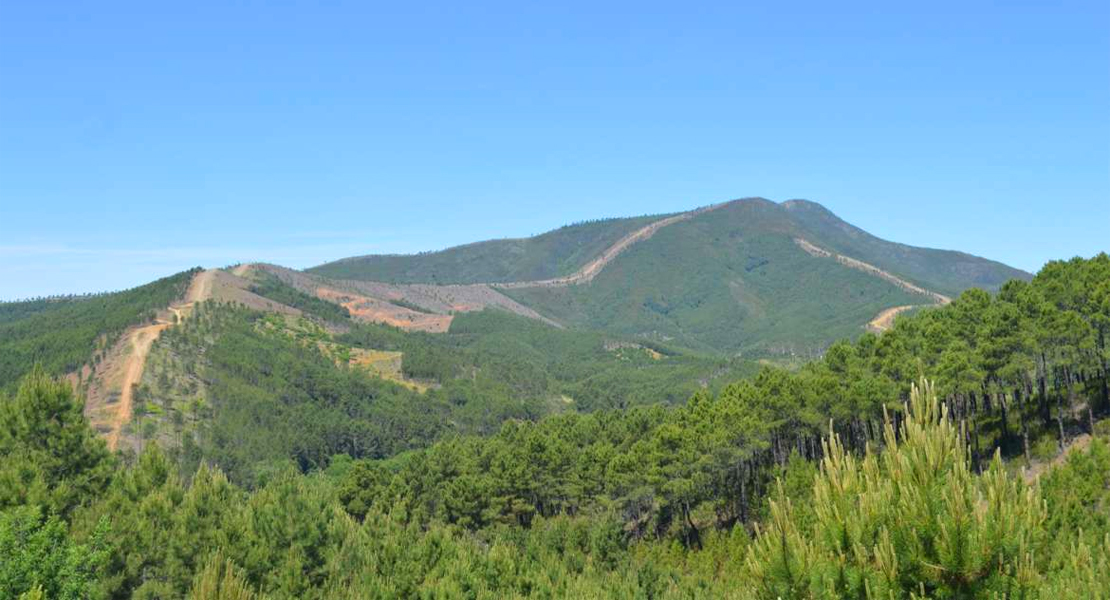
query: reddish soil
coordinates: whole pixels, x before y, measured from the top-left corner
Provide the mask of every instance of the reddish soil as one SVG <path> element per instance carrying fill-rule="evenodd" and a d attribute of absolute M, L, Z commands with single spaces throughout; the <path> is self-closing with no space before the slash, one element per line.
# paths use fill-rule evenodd
<path fill-rule="evenodd" d="M 352 317 L 363 321 L 386 324 L 410 331 L 423 331 L 437 333 L 447 332 L 454 316 L 420 312 L 379 299 L 341 291 L 326 287 L 319 287 L 315 292 L 318 297 L 341 305 L 347 308 Z"/>

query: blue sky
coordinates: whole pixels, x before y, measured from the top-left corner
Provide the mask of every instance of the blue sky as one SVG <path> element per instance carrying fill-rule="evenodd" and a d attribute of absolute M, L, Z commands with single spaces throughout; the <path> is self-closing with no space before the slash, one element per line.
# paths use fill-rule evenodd
<path fill-rule="evenodd" d="M 676 211 L 735 197 L 805 198 L 821 202 L 847 220 L 881 237 L 917 245 L 961 249 L 1033 271 L 1047 260 L 1110 249 L 1110 3 L 1022 3 L 1004 8 L 972 2 L 889 3 L 613 3 L 449 3 L 293 2 L 83 3 L 0 0 L 0 298 L 124 288 L 195 265 L 216 266 L 255 259 L 302 267 L 353 254 L 428 250 L 485 238 L 529 235 L 582 219 Z"/>

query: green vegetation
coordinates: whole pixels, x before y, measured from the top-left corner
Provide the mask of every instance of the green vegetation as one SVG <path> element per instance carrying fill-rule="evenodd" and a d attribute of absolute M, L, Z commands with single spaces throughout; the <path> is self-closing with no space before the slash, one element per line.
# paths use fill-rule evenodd
<path fill-rule="evenodd" d="M 1012 279 L 1028 280 L 1029 274 L 997 262 L 954 251 L 912 247 L 882 240 L 841 220 L 820 204 L 802 200 L 791 200 L 782 205 L 797 224 L 804 229 L 806 239 L 828 250 L 859 259 L 896 274 L 928 289 L 953 297 L 971 286 L 996 292 L 1003 284 Z"/>
<path fill-rule="evenodd" d="M 592 221 L 570 225 L 530 238 L 493 240 L 414 255 L 373 255 L 344 259 L 309 269 L 311 273 L 329 278 L 379 281 L 393 283 L 424 283 L 453 284 L 521 281 L 551 278 L 570 274 L 587 263 L 624 236 L 667 215 L 659 215 Z"/>
<path fill-rule="evenodd" d="M 1032 441 L 1049 436 L 1061 447 L 1078 432 L 1094 430 L 1095 415 L 1110 411 L 1106 381 L 1108 350 L 1105 340 L 1110 328 L 1110 257 L 1104 254 L 1092 259 L 1049 263 L 1031 283 L 1012 281 L 995 298 L 980 290 L 967 291 L 950 305 L 899 320 L 892 331 L 834 345 L 823 358 L 793 373 L 768 367 L 751 379 L 728 386 L 717 395 L 697 394 L 684 406 L 670 410 L 659 407 L 552 417 L 536 423 L 509 423 L 493 437 L 441 441 L 424 452 L 356 468 L 352 474 L 371 483 L 350 485 L 347 507 L 356 514 L 368 506 L 402 504 L 407 514 L 421 522 L 441 521 L 480 528 L 497 523 L 525 524 L 535 517 L 618 510 L 624 530 L 646 537 L 674 537 L 694 546 L 704 531 L 752 519 L 776 469 L 784 467 L 793 451 L 810 460 L 821 456 L 820 437 L 832 429 L 852 452 L 862 453 L 869 444 L 882 444 L 882 416 L 889 411 L 898 418 L 913 381 L 922 374 L 932 378 L 970 448 L 970 461 L 977 469 L 996 449 L 1028 461 Z"/>
<path fill-rule="evenodd" d="M 557 288 L 533 288 L 506 290 L 507 295 L 547 316 L 572 326 L 608 331 L 627 336 L 648 336 L 714 352 L 742 351 L 762 355 L 816 354 L 833 340 L 858 334 L 864 324 L 888 306 L 928 303 L 925 297 L 911 294 L 869 274 L 840 265 L 835 260 L 814 258 L 795 244 L 790 233 L 777 231 L 776 227 L 788 228 L 789 222 L 778 223 L 771 218 L 781 210 L 775 204 L 741 203 L 662 229 L 649 240 L 632 246 L 589 284 Z"/>
<path fill-rule="evenodd" d="M 596 332 L 557 329 L 534 320 L 489 308 L 481 312 L 456 315 L 447 334 L 408 333 L 383 325 L 359 325 L 336 340 L 355 347 L 403 352 L 402 370 L 409 378 L 437 382 L 456 403 L 491 396 L 556 402 L 556 407 L 585 411 L 657 403 L 680 403 L 704 386 L 716 391 L 729 381 L 755 372 L 752 362 L 731 360 L 644 340 L 635 342 Z"/>
<path fill-rule="evenodd" d="M 338 363 L 328 333 L 306 321 L 231 306 L 206 303 L 199 305 L 193 317 L 163 333 L 152 350 L 137 400 L 149 400 L 156 409 L 139 412 L 131 428 L 165 445 L 189 472 L 201 461 L 217 465 L 237 483 L 250 485 L 283 465 L 294 465 L 303 472 L 325 467 L 332 455 L 379 458 L 426 445 L 448 431 L 474 433 L 493 427 L 505 419 L 537 417 L 541 409 L 506 396 L 474 393 L 478 401 L 468 402 L 468 396 L 438 391 L 422 394 L 374 376 L 361 369 Z"/>
<path fill-rule="evenodd" d="M 817 472 L 792 462 L 763 524 L 751 531 L 740 525 L 687 542 L 634 538 L 619 525 L 619 512 L 566 514 L 475 530 L 437 521 L 416 527 L 402 506 L 371 506 L 356 518 L 342 509 L 355 468 L 338 460 L 324 473 L 305 477 L 289 470 L 277 472 L 252 493 L 235 486 L 217 469 L 202 466 L 185 482 L 155 445 L 123 470 L 102 448 L 95 458 L 64 465 L 71 476 L 87 480 L 86 472 L 111 472 L 111 480 L 82 495 L 80 505 L 69 516 L 42 518 L 44 507 L 31 499 L 0 500 L 0 550 L 13 559 L 0 562 L 0 591 L 17 598 L 385 598 L 789 598 L 1093 598 L 1107 595 L 1108 531 L 1084 529 L 1105 522 L 1110 507 L 1110 487 L 1090 485 L 1079 500 L 1087 510 L 1068 511 L 1075 503 L 1065 485 L 1077 477 L 1110 482 L 1110 450 L 1101 439 L 1050 474 L 1044 487 L 1008 477 L 997 456 L 983 475 L 973 473 L 956 424 L 939 410 L 935 396 L 915 392 L 899 425 L 887 421 L 882 452 L 868 449 L 861 459 L 832 440 Z M 69 386 L 33 376 L 13 400 L 18 409 L 0 414 L 0 431 L 17 431 L 0 442 L 0 460 L 18 470 L 35 469 L 34 437 L 18 431 L 12 420 L 48 421 L 74 403 Z M 65 437 L 91 437 L 84 421 L 66 421 Z M 51 395 L 68 401 L 47 405 L 25 401 L 26 395 Z M 801 500 L 793 503 L 784 491 L 809 478 Z M 463 506 L 472 499 L 464 496 L 452 500 Z"/>
<path fill-rule="evenodd" d="M 650 239 L 632 246 L 588 285 L 505 290 L 512 298 L 564 324 L 634 336 L 649 335 L 708 351 L 735 352 L 763 356 L 817 355 L 836 339 L 856 336 L 864 324 L 890 306 L 930 304 L 931 298 L 908 292 L 871 274 L 844 266 L 832 258 L 815 258 L 796 245 L 795 238 L 803 238 L 819 246 L 870 263 L 931 289 L 954 295 L 971 286 L 996 288 L 1007 279 L 1027 277 L 1024 273 L 990 261 L 956 253 L 914 248 L 879 240 L 846 224 L 816 204 L 794 202 L 781 205 L 758 198 L 736 202 L 662 229 Z M 819 212 L 825 220 L 808 218 Z"/>
<path fill-rule="evenodd" d="M 52 376 L 72 373 L 97 360 L 128 327 L 153 320 L 157 312 L 183 296 L 196 270 L 190 270 L 126 291 L 99 295 L 8 303 L 0 303 L 0 390 L 12 391 L 20 380 L 36 363 Z"/>
<path fill-rule="evenodd" d="M 448 434 L 492 434 L 506 419 L 536 420 L 548 413 L 656 403 L 679 403 L 701 388 L 700 378 L 716 389 L 751 370 L 750 363 L 680 354 L 634 345 L 609 345 L 605 336 L 558 330 L 515 315 L 491 310 L 459 317 L 449 334 L 410 333 L 383 326 L 360 326 L 336 338 L 308 320 L 204 302 L 182 325 L 166 330 L 150 351 L 142 383 L 135 394 L 136 410 L 130 430 L 148 443 L 159 442 L 188 473 L 200 462 L 218 465 L 237 483 L 250 485 L 284 463 L 306 472 L 327 466 L 333 454 L 360 458 L 381 458 L 424 446 Z M 379 378 L 356 364 L 346 365 L 359 347 L 403 352 L 402 373 L 432 387 L 421 393 Z"/>

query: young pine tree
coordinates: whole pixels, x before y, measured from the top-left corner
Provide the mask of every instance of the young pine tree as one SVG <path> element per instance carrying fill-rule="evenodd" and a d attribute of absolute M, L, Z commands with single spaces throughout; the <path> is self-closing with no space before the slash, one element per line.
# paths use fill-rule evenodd
<path fill-rule="evenodd" d="M 966 449 L 946 408 L 938 403 L 932 385 L 924 381 L 913 389 L 906 417 L 896 432 L 889 419 L 884 428 L 885 447 L 880 453 L 869 448 L 862 459 L 848 453 L 835 437 L 825 443 L 826 452 L 813 488 L 813 526 L 804 530 L 798 525 L 797 510 L 783 494 L 772 504 L 771 517 L 751 547 L 747 564 L 757 588 L 754 596 L 762 598 L 1032 598 L 1042 580 L 1034 562 L 1044 545 L 1045 508 L 1036 490 L 1005 474 L 998 454 L 982 476 L 971 472 Z"/>

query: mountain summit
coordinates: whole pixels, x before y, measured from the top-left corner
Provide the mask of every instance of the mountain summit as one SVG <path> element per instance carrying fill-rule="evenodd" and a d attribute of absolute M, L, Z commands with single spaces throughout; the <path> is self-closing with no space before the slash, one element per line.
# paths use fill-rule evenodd
<path fill-rule="evenodd" d="M 780 204 L 762 198 L 746 198 L 675 214 L 610 219 L 570 225 L 531 238 L 492 240 L 415 255 L 372 255 L 343 259 L 306 270 L 315 277 L 406 285 L 484 285 L 558 324 L 668 341 L 695 348 L 720 351 L 760 350 L 783 352 L 812 350 L 894 312 L 945 302 L 971 286 L 993 290 L 1011 278 L 1028 279 L 1030 274 L 990 260 L 955 251 L 920 248 L 883 240 L 847 223 L 816 202 L 793 199 Z"/>

